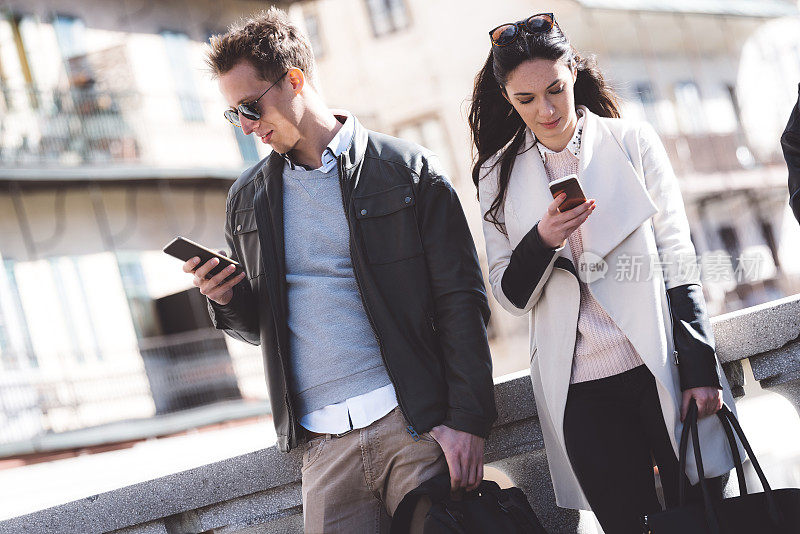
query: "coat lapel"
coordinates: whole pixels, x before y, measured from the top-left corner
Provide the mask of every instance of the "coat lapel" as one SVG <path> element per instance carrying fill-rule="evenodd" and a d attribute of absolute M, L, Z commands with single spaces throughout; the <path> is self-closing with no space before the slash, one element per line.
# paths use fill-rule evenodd
<path fill-rule="evenodd" d="M 608 128 L 588 109 L 581 107 L 585 115 L 583 142 L 580 153 L 578 179 L 587 197 L 596 199 L 597 208 L 581 227 L 584 249 L 603 258 L 636 229 L 658 211 L 643 183 L 622 146 Z M 509 183 L 507 197 L 516 227 L 516 240 L 512 239 L 512 247 L 542 218 L 552 200 L 546 170 L 537 149 L 534 145 L 535 139 L 531 131 L 527 129 L 525 145 L 517 157 Z M 573 261 L 569 243 L 559 254 Z"/>
<path fill-rule="evenodd" d="M 509 182 L 506 198 L 506 220 L 507 226 L 512 225 L 508 232 L 512 247 L 515 247 L 537 222 L 542 218 L 553 198 L 548 186 L 549 183 L 545 168 L 537 149 L 534 145 L 535 139 L 530 129 L 526 129 L 526 140 L 523 148 L 519 153 L 514 165 Z M 560 250 L 559 254 L 572 263 L 572 256 L 570 247 L 568 242 L 564 249 Z M 511 217 L 507 216 L 510 211 Z"/>
<path fill-rule="evenodd" d="M 579 167 L 579 180 L 587 197 L 596 199 L 596 209 L 581 227 L 584 249 L 604 258 L 628 236 L 658 211 L 656 207 L 623 147 L 606 125 L 602 123 L 596 115 L 583 108 L 586 115 Z"/>

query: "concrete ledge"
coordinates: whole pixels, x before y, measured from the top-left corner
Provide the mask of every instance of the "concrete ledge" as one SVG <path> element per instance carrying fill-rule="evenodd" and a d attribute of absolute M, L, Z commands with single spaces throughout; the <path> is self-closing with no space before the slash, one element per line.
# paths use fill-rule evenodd
<path fill-rule="evenodd" d="M 271 411 L 268 402 L 235 400 L 222 402 L 149 418 L 121 421 L 74 431 L 42 435 L 27 441 L 0 444 L 0 458 L 74 449 L 135 440 L 178 433 L 186 430 L 228 421 L 268 415 Z"/>
<path fill-rule="evenodd" d="M 793 296 L 711 318 L 715 336 L 717 355 L 723 363 L 744 359 L 778 349 L 800 338 L 800 295 Z"/>
<path fill-rule="evenodd" d="M 97 533 L 117 530 L 195 511 L 195 528 L 174 530 L 174 532 L 201 532 L 222 526 L 218 519 L 226 516 L 229 525 L 245 526 L 241 518 L 272 520 L 283 515 L 300 514 L 301 499 L 299 491 L 301 454 L 297 451 L 286 454 L 272 447 L 262 450 L 76 501 L 5 521 L 0 524 L 0 533 Z M 529 373 L 522 372 L 497 379 L 495 394 L 500 416 L 486 446 L 487 460 L 491 461 L 532 451 L 544 447 L 538 425 Z"/>
<path fill-rule="evenodd" d="M 0 523 L 0 534 L 37 533 L 94 533 L 114 531 L 127 534 L 179 534 L 212 531 L 218 533 L 292 532 L 302 530 L 300 483 L 300 454 L 296 451 L 285 455 L 273 447 L 168 476 L 83 499 Z M 529 374 L 523 371 L 495 380 L 495 395 L 499 416 L 486 445 L 487 462 L 503 470 L 528 496 L 544 524 L 554 534 L 584 532 L 577 512 L 556 508 Z M 783 384 L 785 391 L 797 391 L 800 347 L 800 295 L 715 318 L 713 322 L 720 359 L 733 366 L 746 357 L 757 363 L 753 369 L 774 369 L 775 373 L 764 372 L 756 376 L 765 380 L 778 375 L 796 377 Z M 799 407 L 798 396 L 788 398 Z"/>

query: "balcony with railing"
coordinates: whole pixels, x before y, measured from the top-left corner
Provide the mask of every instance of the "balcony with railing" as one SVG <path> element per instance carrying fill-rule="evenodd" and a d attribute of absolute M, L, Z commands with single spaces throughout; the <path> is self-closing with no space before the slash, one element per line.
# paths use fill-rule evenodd
<path fill-rule="evenodd" d="M 712 134 L 677 135 L 662 135 L 662 140 L 675 170 L 678 175 L 715 174 L 749 170 L 759 167 L 784 164 L 777 150 L 763 158 L 756 158 L 748 145 L 739 133 L 723 134 Z"/>
<path fill-rule="evenodd" d="M 104 91 L 92 88 L 78 88 L 43 91 L 30 88 L 16 91 L 5 88 L 0 92 L 0 170 L 47 171 L 54 173 L 68 169 L 160 168 L 165 169 L 231 169 L 233 177 L 246 162 L 257 161 L 260 157 L 254 141 L 239 134 L 222 118 L 220 102 L 173 94 L 151 94 Z M 187 106 L 191 108 L 191 113 L 182 112 Z"/>

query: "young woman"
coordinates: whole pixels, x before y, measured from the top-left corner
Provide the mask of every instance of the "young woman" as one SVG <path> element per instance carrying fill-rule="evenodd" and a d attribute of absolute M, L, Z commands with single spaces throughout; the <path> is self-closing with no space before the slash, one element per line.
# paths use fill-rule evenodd
<path fill-rule="evenodd" d="M 557 502 L 562 507 L 593 510 L 607 534 L 641 532 L 641 516 L 661 509 L 654 486 L 653 460 L 658 467 L 667 505 L 676 503 L 679 482 L 677 446 L 690 399 L 697 400 L 700 435 L 706 477 L 719 477 L 734 466 L 722 427 L 714 414 L 724 401 L 733 409 L 733 399 L 717 359 L 678 183 L 661 142 L 650 125 L 621 119 L 617 101 L 594 63 L 576 52 L 550 14 L 540 14 L 516 23 L 505 24 L 491 31 L 491 53 L 476 79 L 469 123 L 478 154 L 472 174 L 479 192 L 492 290 L 499 303 L 514 315 L 530 315 L 531 375 Z M 564 194 L 553 199 L 548 183 L 575 173 L 588 200 L 571 210 L 559 210 Z M 691 452 L 686 470 L 692 484 L 699 482 Z M 715 478 L 712 485 L 721 493 L 721 479 Z"/>

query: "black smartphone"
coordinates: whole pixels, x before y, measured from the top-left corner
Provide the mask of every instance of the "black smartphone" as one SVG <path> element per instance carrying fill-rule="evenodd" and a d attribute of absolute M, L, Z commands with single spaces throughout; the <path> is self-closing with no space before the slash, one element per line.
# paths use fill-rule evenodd
<path fill-rule="evenodd" d="M 234 276 L 242 272 L 241 264 L 223 255 L 181 236 L 178 236 L 167 244 L 162 250 L 166 253 L 185 262 L 194 257 L 200 257 L 200 262 L 197 267 L 201 266 L 213 258 L 219 259 L 219 264 L 213 268 L 207 273 L 206 278 L 210 278 L 217 274 L 230 265 L 234 265 L 237 269 L 229 276 Z"/>
<path fill-rule="evenodd" d="M 565 192 L 567 195 L 566 199 L 559 205 L 559 211 L 563 212 L 574 208 L 586 201 L 585 195 L 580 185 L 576 174 L 570 174 L 560 179 L 552 181 L 549 186 L 553 198 L 557 197 L 561 192 Z"/>

